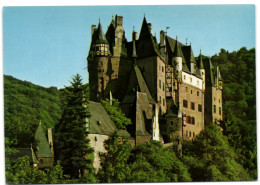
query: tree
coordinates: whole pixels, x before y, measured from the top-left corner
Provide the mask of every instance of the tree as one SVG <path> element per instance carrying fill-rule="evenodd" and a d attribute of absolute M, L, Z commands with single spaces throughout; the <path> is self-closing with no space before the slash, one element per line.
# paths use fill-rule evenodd
<path fill-rule="evenodd" d="M 77 74 L 73 78 L 70 86 L 65 88 L 64 92 L 65 96 L 65 107 L 60 121 L 55 129 L 55 144 L 54 148 L 56 149 L 55 154 L 57 159 L 61 160 L 61 164 L 64 169 L 64 173 L 69 174 L 73 178 L 77 178 L 84 175 L 84 172 L 91 172 L 94 170 L 90 167 L 92 162 L 89 156 L 93 151 L 89 144 L 89 139 L 87 139 L 86 119 L 89 115 L 87 108 L 87 103 L 85 95 L 85 88 L 81 81 L 82 81 L 81 77 Z"/>
<path fill-rule="evenodd" d="M 251 180 L 249 175 L 242 165 L 238 163 L 238 157 L 232 148 L 230 147 L 226 137 L 224 137 L 218 125 L 210 125 L 196 137 L 194 141 L 192 141 L 192 145 L 188 145 L 189 149 L 189 153 L 184 152 L 188 150 L 183 150 L 183 162 L 189 167 L 189 171 L 194 181 L 240 181 Z M 184 142 L 183 148 L 186 147 Z"/>
<path fill-rule="evenodd" d="M 115 133 L 111 138 L 105 141 L 105 148 L 107 152 L 104 153 L 100 155 L 101 159 L 101 168 L 98 173 L 98 176 L 100 180 L 100 182 L 105 183 L 119 183 L 128 182 L 128 179 L 131 174 L 129 166 L 127 162 L 130 156 L 131 152 L 131 148 L 130 144 L 125 141 L 121 145 L 119 142 L 117 133 Z"/>
<path fill-rule="evenodd" d="M 110 105 L 109 101 L 107 98 L 106 100 L 102 100 L 101 103 L 104 107 L 105 109 L 108 113 L 111 119 L 114 123 L 118 129 L 126 129 L 127 126 L 131 124 L 132 124 L 130 119 L 125 116 L 122 112 L 119 106 L 119 102 L 115 99 L 113 99 L 113 105 Z"/>
<path fill-rule="evenodd" d="M 164 146 L 160 142 L 156 141 L 150 141 L 152 142 L 142 144 L 133 149 L 132 154 L 130 160 L 129 160 L 131 164 L 132 178 L 131 182 L 145 182 L 149 178 L 148 182 L 175 182 L 179 181 L 180 182 L 191 181 L 190 175 L 186 167 L 177 157 L 175 153 L 173 148 L 162 147 Z"/>

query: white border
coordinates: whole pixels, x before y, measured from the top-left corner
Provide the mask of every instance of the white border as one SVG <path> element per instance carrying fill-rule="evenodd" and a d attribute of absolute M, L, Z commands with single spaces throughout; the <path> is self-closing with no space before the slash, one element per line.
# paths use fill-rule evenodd
<path fill-rule="evenodd" d="M 5 175 L 4 162 L 4 141 L 3 112 L 3 55 L 3 7 L 6 6 L 81 6 L 92 5 L 90 6 L 99 5 L 188 5 L 186 4 L 193 5 L 203 5 L 226 4 L 256 4 L 255 10 L 256 14 L 255 20 L 256 32 L 255 30 L 256 36 L 256 49 L 259 42 L 257 35 L 257 31 L 259 30 L 259 24 L 257 24 L 258 16 L 259 18 L 258 7 L 259 1 L 253 0 L 217 0 L 219 1 L 214 0 L 210 1 L 206 0 L 199 0 L 195 1 L 189 0 L 174 1 L 166 0 L 142 0 L 144 1 L 136 0 L 126 1 L 122 2 L 122 0 L 112 0 L 108 1 L 104 0 L 93 1 L 83 0 L 24 0 L 2 0 L 0 3 L 1 10 L 0 21 L 1 25 L 0 50 L 0 55 L 2 60 L 0 70 L 0 150 L 0 182 L 5 183 L 5 178 L 4 173 Z M 257 72 L 259 68 L 258 61 L 258 52 L 256 52 L 256 63 L 257 93 L 260 82 L 258 77 Z M 237 184 L 244 183 L 244 182 L 225 182 L 223 183 L 233 184 L 233 183 Z M 259 181 L 255 181 L 253 182 L 245 182 L 246 184 L 255 184 Z M 209 184 L 221 184 L 218 182 L 212 182 Z M 259 99 L 257 95 L 257 105 L 259 105 Z M 259 115 L 259 108 L 257 108 L 257 115 Z M 257 137 L 257 143 L 259 143 L 259 137 Z M 258 168 L 258 179 L 259 177 L 259 166 Z M 195 183 L 198 184 L 208 184 L 206 183 Z M 257 133 L 259 133 L 259 130 L 257 126 Z M 258 155 L 259 153 L 259 144 L 258 146 Z M 167 184 L 165 183 L 159 183 L 162 184 Z"/>

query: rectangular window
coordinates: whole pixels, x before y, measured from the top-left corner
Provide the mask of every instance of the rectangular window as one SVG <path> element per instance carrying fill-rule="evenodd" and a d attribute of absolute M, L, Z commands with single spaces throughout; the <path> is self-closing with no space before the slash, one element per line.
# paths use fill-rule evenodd
<path fill-rule="evenodd" d="M 192 118 L 192 123 L 191 124 L 195 125 L 195 117 Z"/>
<path fill-rule="evenodd" d="M 190 123 L 190 117 L 188 115 L 186 118 L 186 122 L 189 123 Z"/>
<path fill-rule="evenodd" d="M 191 137 L 191 132 L 189 132 L 189 136 Z"/>
<path fill-rule="evenodd" d="M 202 112 L 202 105 L 200 104 L 198 104 L 198 111 L 201 112 Z"/>
<path fill-rule="evenodd" d="M 216 113 L 216 105 L 213 106 L 214 110 L 214 113 Z"/>
<path fill-rule="evenodd" d="M 184 74 L 184 79 L 185 81 L 186 77 Z"/>
<path fill-rule="evenodd" d="M 163 83 L 163 92 L 164 90 L 164 81 Z"/>
<path fill-rule="evenodd" d="M 165 106 L 165 99 L 163 97 L 163 106 Z"/>
<path fill-rule="evenodd" d="M 192 95 L 192 91 L 191 89 L 191 93 Z"/>
<path fill-rule="evenodd" d="M 162 72 L 164 72 L 164 67 L 162 65 Z"/>
<path fill-rule="evenodd" d="M 221 115 L 221 107 L 219 107 L 219 115 Z"/>
<path fill-rule="evenodd" d="M 188 137 L 188 131 L 186 131 L 186 137 Z"/>
<path fill-rule="evenodd" d="M 183 100 L 183 107 L 184 107 L 188 108 L 188 104 L 187 100 Z"/>
<path fill-rule="evenodd" d="M 199 96 L 199 91 L 197 91 L 197 96 Z"/>
<path fill-rule="evenodd" d="M 220 104 L 220 100 L 219 98 L 219 102 Z"/>
<path fill-rule="evenodd" d="M 186 92 L 188 92 L 188 87 L 186 87 Z"/>
<path fill-rule="evenodd" d="M 161 99 L 161 95 L 160 98 L 160 103 L 162 103 Z"/>
<path fill-rule="evenodd" d="M 159 80 L 159 87 L 161 90 L 161 80 Z"/>
<path fill-rule="evenodd" d="M 191 102 L 191 109 L 194 110 L 195 110 L 195 103 Z"/>

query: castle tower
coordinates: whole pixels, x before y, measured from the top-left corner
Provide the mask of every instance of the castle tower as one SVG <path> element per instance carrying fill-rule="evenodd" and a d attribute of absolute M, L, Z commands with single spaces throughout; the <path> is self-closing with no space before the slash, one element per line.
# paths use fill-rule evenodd
<path fill-rule="evenodd" d="M 88 60 L 89 84 L 90 90 L 90 100 L 93 101 L 97 101 L 104 98 L 106 96 L 106 92 L 109 92 L 108 81 L 109 83 L 109 58 L 108 56 L 110 55 L 108 42 L 105 37 L 102 28 L 100 21 L 97 29 L 96 30 L 95 25 L 92 25 L 92 40 L 89 53 L 87 60 Z"/>
<path fill-rule="evenodd" d="M 113 55 L 117 57 L 126 57 L 127 55 L 127 51 L 126 49 L 124 39 L 125 41 L 125 33 L 123 27 L 123 16 L 117 15 L 116 14 L 115 25 L 115 46 L 113 48 Z"/>

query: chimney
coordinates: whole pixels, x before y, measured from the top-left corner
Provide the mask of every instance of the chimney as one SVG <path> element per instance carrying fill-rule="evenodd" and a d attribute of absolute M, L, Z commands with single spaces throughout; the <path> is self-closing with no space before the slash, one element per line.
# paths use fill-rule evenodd
<path fill-rule="evenodd" d="M 148 25 L 148 28 L 151 34 L 152 34 L 152 24 L 150 23 L 146 24 Z"/>
<path fill-rule="evenodd" d="M 160 46 L 165 46 L 165 33 L 162 29 L 160 32 Z"/>
<path fill-rule="evenodd" d="M 122 26 L 123 24 L 123 16 L 117 15 L 116 14 L 115 23 L 116 21 L 116 26 Z"/>
<path fill-rule="evenodd" d="M 92 25 L 91 28 L 91 34 L 92 36 L 96 28 L 96 25 Z"/>
<path fill-rule="evenodd" d="M 54 156 L 53 140 L 52 133 L 52 128 L 48 128 L 48 141 L 51 151 L 51 152 Z"/>

